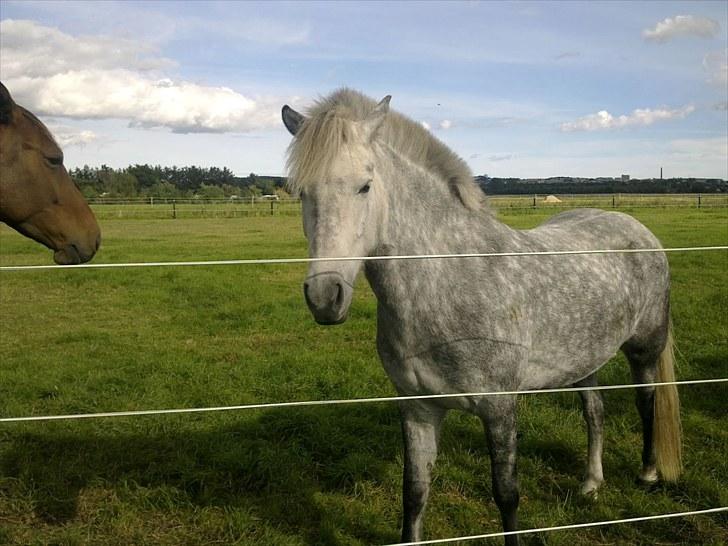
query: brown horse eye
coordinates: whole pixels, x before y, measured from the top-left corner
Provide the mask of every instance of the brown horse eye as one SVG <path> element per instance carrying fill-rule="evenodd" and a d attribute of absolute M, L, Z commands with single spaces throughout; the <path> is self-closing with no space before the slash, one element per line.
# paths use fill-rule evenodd
<path fill-rule="evenodd" d="M 63 156 L 55 156 L 51 157 L 47 156 L 45 158 L 47 162 L 51 164 L 53 166 L 61 166 L 63 163 Z"/>

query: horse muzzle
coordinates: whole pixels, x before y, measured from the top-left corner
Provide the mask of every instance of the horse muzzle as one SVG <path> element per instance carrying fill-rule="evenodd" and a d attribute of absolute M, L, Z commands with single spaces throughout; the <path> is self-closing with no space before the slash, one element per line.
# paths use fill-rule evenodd
<path fill-rule="evenodd" d="M 60 265 L 76 265 L 90 261 L 96 253 L 100 245 L 100 232 L 97 232 L 96 237 L 85 244 L 75 243 L 68 244 L 55 250 L 54 255 L 54 261 Z"/>
<path fill-rule="evenodd" d="M 305 300 L 316 322 L 322 325 L 335 325 L 345 322 L 351 302 L 354 288 L 337 272 L 323 272 L 308 277 L 303 284 Z"/>

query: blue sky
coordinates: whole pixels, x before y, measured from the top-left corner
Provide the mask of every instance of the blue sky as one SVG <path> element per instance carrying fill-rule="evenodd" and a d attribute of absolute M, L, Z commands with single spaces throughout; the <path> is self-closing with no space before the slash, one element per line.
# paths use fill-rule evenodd
<path fill-rule="evenodd" d="M 278 118 L 283 103 L 302 109 L 317 97 L 345 84 L 378 99 L 391 93 L 393 108 L 421 122 L 468 161 L 475 173 L 496 176 L 658 176 L 661 165 L 667 176 L 728 177 L 728 113 L 727 50 L 728 2 L 501 2 L 199 3 L 153 2 L 45 3 L 1 1 L 0 76 L 18 101 L 41 115 L 64 147 L 68 166 L 106 164 L 117 167 L 135 163 L 229 166 L 235 173 L 283 174 L 285 148 L 290 138 Z"/>

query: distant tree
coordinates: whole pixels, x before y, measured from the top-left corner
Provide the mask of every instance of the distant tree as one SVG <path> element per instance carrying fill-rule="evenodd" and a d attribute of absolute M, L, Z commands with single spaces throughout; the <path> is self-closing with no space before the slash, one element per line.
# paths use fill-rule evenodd
<path fill-rule="evenodd" d="M 270 195 L 275 194 L 275 185 L 273 181 L 267 178 L 261 177 L 257 179 L 255 186 L 259 188 L 263 195 Z"/>
<path fill-rule="evenodd" d="M 240 197 L 240 188 L 234 186 L 226 183 L 220 186 L 223 192 L 225 197 L 237 196 Z"/>
<path fill-rule="evenodd" d="M 112 197 L 134 197 L 138 195 L 138 182 L 133 175 L 125 171 L 116 171 L 107 167 L 103 166 L 99 178 L 103 183 L 104 193 Z"/>
<path fill-rule="evenodd" d="M 86 199 L 98 197 L 102 193 L 100 190 L 100 184 L 95 180 L 88 180 L 80 178 L 72 177 L 82 194 Z"/>
<path fill-rule="evenodd" d="M 222 199 L 226 196 L 222 188 L 222 187 L 213 185 L 201 184 L 196 193 L 199 196 L 204 199 Z"/>
<path fill-rule="evenodd" d="M 280 187 L 276 187 L 275 190 L 275 194 L 282 200 L 290 199 L 292 197 L 291 196 L 284 188 Z"/>
<path fill-rule="evenodd" d="M 248 198 L 253 197 L 257 197 L 263 194 L 257 186 L 247 186 L 240 189 L 240 197 Z"/>
<path fill-rule="evenodd" d="M 136 164 L 138 165 L 131 166 L 127 168 L 127 172 L 133 175 L 137 180 L 141 189 L 148 188 L 160 182 L 160 173 L 152 167 L 146 164 L 142 165 Z"/>
<path fill-rule="evenodd" d="M 161 181 L 145 189 L 144 194 L 151 197 L 170 199 L 181 197 L 182 193 L 175 185 L 167 181 Z"/>

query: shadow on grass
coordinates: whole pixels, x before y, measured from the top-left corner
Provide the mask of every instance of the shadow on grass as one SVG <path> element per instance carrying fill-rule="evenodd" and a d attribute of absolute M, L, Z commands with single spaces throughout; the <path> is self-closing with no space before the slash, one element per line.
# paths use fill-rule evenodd
<path fill-rule="evenodd" d="M 2 475 L 28 485 L 36 517 L 50 525 L 63 525 L 78 516 L 80 494 L 86 487 L 103 485 L 152 509 L 167 510 L 172 506 L 241 508 L 272 527 L 301 537 L 308 544 L 341 544 L 343 536 L 369 543 L 386 543 L 398 540 L 398 521 L 372 522 L 372 518 L 353 517 L 345 509 L 360 482 L 369 482 L 398 496 L 401 480 L 399 415 L 395 406 L 373 406 L 307 409 L 296 411 L 272 411 L 242 420 L 233 426 L 211 426 L 204 430 L 180 429 L 152 434 L 113 432 L 96 433 L 89 429 L 75 433 L 56 431 L 6 434 L 0 468 Z M 535 460 L 549 469 L 544 490 L 536 496 L 546 503 L 553 503 L 564 486 L 570 487 L 581 478 L 585 453 L 560 440 L 530 436 L 521 438 L 519 457 Z M 486 464 L 481 470 L 486 477 L 488 458 L 482 431 L 457 423 L 446 435 L 451 442 L 471 447 Z M 612 473 L 632 476 L 637 462 L 617 457 L 619 468 L 611 468 Z M 340 502 L 321 502 L 320 494 L 343 497 Z M 488 482 L 485 503 L 491 503 L 489 477 L 482 478 Z M 530 537 L 526 543 L 540 543 L 538 537 Z"/>
<path fill-rule="evenodd" d="M 330 529 L 337 529 L 370 542 L 384 543 L 396 538 L 397 527 L 383 534 L 374 529 L 367 532 L 355 521 L 347 529 L 344 515 L 328 513 L 314 496 L 318 491 L 350 496 L 357 482 L 371 480 L 378 483 L 387 482 L 386 470 L 396 462 L 401 449 L 397 408 L 322 408 L 292 412 L 267 412 L 231 427 L 195 432 L 175 432 L 146 435 L 77 433 L 27 433 L 7 435 L 0 470 L 3 475 L 28 485 L 37 517 L 46 523 L 61 525 L 78 516 L 80 492 L 87 486 L 104 484 L 120 492 L 129 487 L 145 490 L 146 500 L 152 508 L 175 504 L 199 506 L 244 507 L 273 526 L 301 534 L 310 544 L 337 543 Z"/>

